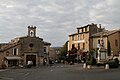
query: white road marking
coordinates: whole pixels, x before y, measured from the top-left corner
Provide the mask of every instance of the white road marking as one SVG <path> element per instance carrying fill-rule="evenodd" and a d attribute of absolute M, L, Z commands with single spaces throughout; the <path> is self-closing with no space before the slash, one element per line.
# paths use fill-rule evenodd
<path fill-rule="evenodd" d="M 23 76 L 26 76 L 30 74 L 31 73 L 27 73 Z"/>
<path fill-rule="evenodd" d="M 52 66 L 50 67 L 55 67 L 59 68 L 60 67 L 65 67 L 63 66 Z"/>
<path fill-rule="evenodd" d="M 13 78 L 1 77 L 0 78 L 0 79 L 4 79 L 11 80 L 15 80 Z"/>
<path fill-rule="evenodd" d="M 56 66 L 51 66 L 54 67 Z"/>
<path fill-rule="evenodd" d="M 61 67 L 63 67 L 62 65 Z"/>

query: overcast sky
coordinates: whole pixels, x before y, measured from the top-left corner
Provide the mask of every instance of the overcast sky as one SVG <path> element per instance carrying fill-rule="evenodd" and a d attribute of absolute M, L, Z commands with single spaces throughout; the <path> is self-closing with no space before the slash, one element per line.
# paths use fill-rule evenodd
<path fill-rule="evenodd" d="M 52 45 L 50 46 L 62 46 L 68 39 L 68 35 L 76 32 L 76 28 L 82 26 L 84 26 L 91 23 L 102 24 L 102 27 L 106 27 L 105 28 L 110 30 L 115 29 L 120 29 L 120 0 L 0 0 L 0 41 L 1 43 L 8 42 L 12 39 L 16 37 L 25 36 L 27 35 L 27 26 L 32 25 L 37 26 L 37 36 L 38 36 L 44 39 L 44 41 L 50 42 Z"/>

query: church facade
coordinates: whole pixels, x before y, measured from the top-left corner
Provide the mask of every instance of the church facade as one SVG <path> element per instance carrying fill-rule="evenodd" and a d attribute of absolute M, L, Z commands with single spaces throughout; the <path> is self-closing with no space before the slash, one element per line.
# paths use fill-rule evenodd
<path fill-rule="evenodd" d="M 47 43 L 43 41 L 43 39 L 36 36 L 36 26 L 28 26 L 28 35 L 23 37 L 19 37 L 12 40 L 11 41 L 11 42 L 4 44 L 0 44 L 0 65 L 2 66 L 3 64 L 7 66 L 8 67 L 16 66 L 27 65 L 28 60 L 29 61 L 32 61 L 33 62 L 33 66 L 43 65 L 44 59 L 45 57 L 46 63 L 47 65 L 49 61 L 49 59 L 48 57 L 50 57 L 46 55 L 49 54 L 49 50 L 46 51 L 48 52 L 44 54 L 44 46 L 50 47 L 51 43 L 46 42 L 48 43 L 46 44 Z"/>

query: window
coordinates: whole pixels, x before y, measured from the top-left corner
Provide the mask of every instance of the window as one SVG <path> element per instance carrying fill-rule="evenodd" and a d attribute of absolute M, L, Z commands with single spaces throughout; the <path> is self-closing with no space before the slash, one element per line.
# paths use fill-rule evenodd
<path fill-rule="evenodd" d="M 31 42 L 29 45 L 30 48 L 33 48 L 33 44 Z"/>
<path fill-rule="evenodd" d="M 44 53 L 46 53 L 46 47 L 44 47 Z"/>
<path fill-rule="evenodd" d="M 83 51 L 85 48 L 85 43 L 83 43 Z"/>
<path fill-rule="evenodd" d="M 78 51 L 80 48 L 80 43 L 78 43 Z"/>
<path fill-rule="evenodd" d="M 75 44 L 72 44 L 72 48 L 76 47 L 75 46 Z"/>
<path fill-rule="evenodd" d="M 9 56 L 9 51 L 7 51 L 6 54 L 6 56 Z"/>
<path fill-rule="evenodd" d="M 82 31 L 83 33 L 83 29 L 82 27 Z"/>
<path fill-rule="evenodd" d="M 72 40 L 74 40 L 74 35 L 72 35 Z"/>
<path fill-rule="evenodd" d="M 115 40 L 115 46 L 118 47 L 118 42 L 119 41 Z"/>
<path fill-rule="evenodd" d="M 80 34 L 78 34 L 78 40 L 80 40 Z"/>
<path fill-rule="evenodd" d="M 83 40 L 84 38 L 84 33 L 83 35 Z"/>
<path fill-rule="evenodd" d="M 98 40 L 98 44 L 100 44 L 100 40 Z"/>
<path fill-rule="evenodd" d="M 13 55 L 18 55 L 18 49 L 17 48 L 13 48 Z"/>
<path fill-rule="evenodd" d="M 79 34 L 79 30 L 78 28 L 78 32 Z"/>
<path fill-rule="evenodd" d="M 85 31 L 87 31 L 87 27 L 85 27 Z"/>

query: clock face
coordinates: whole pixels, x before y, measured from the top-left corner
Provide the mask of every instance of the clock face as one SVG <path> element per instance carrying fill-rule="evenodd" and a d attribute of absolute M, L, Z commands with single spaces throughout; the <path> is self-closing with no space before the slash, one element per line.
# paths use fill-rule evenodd
<path fill-rule="evenodd" d="M 33 37 L 34 35 L 34 31 L 32 30 L 30 30 L 30 36 Z"/>

